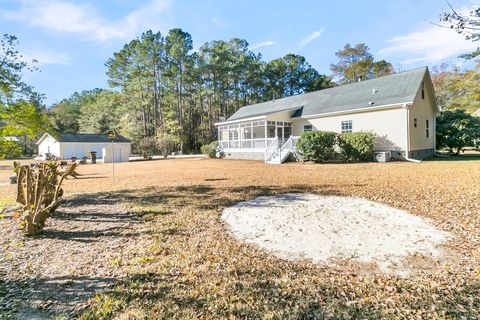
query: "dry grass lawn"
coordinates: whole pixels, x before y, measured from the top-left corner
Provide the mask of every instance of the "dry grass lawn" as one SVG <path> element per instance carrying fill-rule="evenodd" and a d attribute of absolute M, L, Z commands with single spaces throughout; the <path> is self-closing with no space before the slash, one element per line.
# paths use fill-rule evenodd
<path fill-rule="evenodd" d="M 148 230 L 139 240 L 137 256 L 127 261 L 116 261 L 116 267 L 126 269 L 129 275 L 112 290 L 96 296 L 81 316 L 86 319 L 107 318 L 166 318 L 221 318 L 282 319 L 363 318 L 456 319 L 480 319 L 480 159 L 472 158 L 467 161 L 428 161 L 420 163 L 325 164 L 321 165 L 295 163 L 278 166 L 252 161 L 193 159 L 124 163 L 115 165 L 116 185 L 112 185 L 111 164 L 84 165 L 79 168 L 80 178 L 68 180 L 64 188 L 67 195 L 80 194 L 85 197 L 112 195 L 121 197 L 130 210 L 143 218 Z M 362 197 L 408 211 L 431 220 L 436 227 L 452 233 L 455 238 L 443 247 L 448 256 L 440 264 L 418 256 L 411 256 L 409 261 L 416 271 L 406 278 L 383 274 L 373 265 L 360 265 L 347 260 L 317 266 L 308 261 L 298 262 L 283 261 L 253 246 L 237 242 L 226 231 L 219 218 L 222 209 L 239 201 L 287 192 L 301 192 Z M 0 184 L 0 198 L 4 201 L 14 195 L 14 187 Z M 0 181 L 5 181 L 10 174 L 7 161 L 0 164 Z"/>

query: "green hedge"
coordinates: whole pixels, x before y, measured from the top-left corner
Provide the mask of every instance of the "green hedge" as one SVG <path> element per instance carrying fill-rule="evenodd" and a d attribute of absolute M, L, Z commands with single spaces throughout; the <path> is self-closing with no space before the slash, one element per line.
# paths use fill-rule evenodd
<path fill-rule="evenodd" d="M 207 155 L 210 158 L 216 158 L 217 151 L 216 151 L 219 145 L 218 141 L 214 141 L 209 144 L 201 146 L 201 151 L 202 153 Z"/>
<path fill-rule="evenodd" d="M 305 161 L 325 162 L 329 160 L 337 160 L 335 149 L 336 146 L 343 160 L 348 162 L 361 161 L 373 161 L 375 134 L 370 132 L 359 132 L 338 134 L 334 132 L 319 131 L 304 132 L 297 143 L 297 147 Z"/>
<path fill-rule="evenodd" d="M 338 145 L 340 149 L 340 153 L 345 161 L 372 161 L 374 152 L 374 141 L 375 135 L 370 132 L 355 132 L 351 133 L 343 133 L 338 136 Z"/>
<path fill-rule="evenodd" d="M 334 155 L 334 147 L 336 142 L 336 138 L 337 134 L 335 132 L 317 131 L 310 131 L 302 134 L 302 135 L 297 143 L 297 147 L 302 155 L 304 160 L 307 161 L 324 162 L 332 158 L 332 155 Z"/>

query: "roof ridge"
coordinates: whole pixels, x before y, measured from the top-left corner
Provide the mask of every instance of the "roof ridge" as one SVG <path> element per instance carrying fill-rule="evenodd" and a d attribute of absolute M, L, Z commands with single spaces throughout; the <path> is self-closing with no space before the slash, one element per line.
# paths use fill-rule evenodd
<path fill-rule="evenodd" d="M 227 121 L 236 120 L 250 116 L 275 112 L 279 112 L 288 108 L 304 106 L 307 113 L 312 113 L 312 108 L 319 109 L 315 113 L 321 109 L 325 112 L 329 110 L 343 110 L 348 107 L 351 108 L 361 108 L 369 106 L 373 104 L 388 104 L 413 101 L 415 95 L 418 90 L 421 80 L 428 76 L 428 66 L 418 68 L 359 82 L 355 82 L 334 87 L 295 95 L 278 99 L 260 102 L 242 107 L 227 119 Z"/>
<path fill-rule="evenodd" d="M 328 91 L 332 91 L 336 89 L 362 84 L 376 80 L 399 75 L 416 71 L 423 69 L 428 70 L 428 66 L 425 66 L 403 71 L 400 72 L 382 76 L 371 79 L 355 82 L 344 84 L 329 88 L 326 88 L 309 92 L 301 93 L 278 99 L 269 100 L 242 107 L 239 110 L 242 108 L 254 107 L 255 106 L 266 103 L 279 101 L 287 99 L 294 97 L 309 95 L 315 93 Z"/>

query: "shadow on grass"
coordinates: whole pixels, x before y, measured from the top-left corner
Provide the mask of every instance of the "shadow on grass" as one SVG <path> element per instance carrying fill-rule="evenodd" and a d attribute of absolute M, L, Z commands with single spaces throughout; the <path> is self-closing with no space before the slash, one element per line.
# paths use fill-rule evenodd
<path fill-rule="evenodd" d="M 448 156 L 449 155 L 441 156 L 435 156 L 424 160 L 426 161 L 436 161 L 440 162 L 447 161 L 460 161 L 458 162 L 465 161 L 480 161 L 480 153 L 467 153 L 469 154 L 464 154 Z"/>
<path fill-rule="evenodd" d="M 0 319 L 50 319 L 57 315 L 63 315 L 71 318 L 80 311 L 79 308 L 86 301 L 96 294 L 106 290 L 118 280 L 112 277 L 101 277 L 79 276 L 71 275 L 73 276 L 39 277 L 22 280 L 12 280 L 0 279 Z"/>

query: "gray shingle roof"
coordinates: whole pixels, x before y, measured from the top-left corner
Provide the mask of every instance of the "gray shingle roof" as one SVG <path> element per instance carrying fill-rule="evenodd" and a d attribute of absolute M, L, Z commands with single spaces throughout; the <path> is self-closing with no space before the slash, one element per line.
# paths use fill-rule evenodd
<path fill-rule="evenodd" d="M 226 121 L 236 120 L 289 110 L 296 110 L 294 117 L 314 115 L 326 113 L 338 112 L 409 102 L 413 102 L 415 96 L 426 74 L 428 74 L 428 67 L 420 68 L 374 79 L 317 91 L 261 103 L 242 107 Z"/>
<path fill-rule="evenodd" d="M 110 142 L 112 141 L 108 139 L 106 134 L 90 134 L 78 133 L 74 134 L 66 133 L 61 133 L 59 136 L 58 141 L 61 142 L 76 142 L 97 143 L 101 143 Z M 116 139 L 113 141 L 118 142 L 125 142 L 127 143 L 131 141 L 128 139 L 118 134 L 117 133 Z"/>

